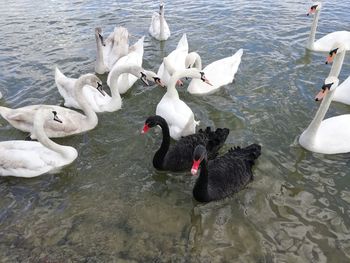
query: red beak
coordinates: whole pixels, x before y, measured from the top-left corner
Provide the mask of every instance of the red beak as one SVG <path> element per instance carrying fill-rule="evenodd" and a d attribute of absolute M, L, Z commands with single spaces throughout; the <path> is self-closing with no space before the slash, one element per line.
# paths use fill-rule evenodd
<path fill-rule="evenodd" d="M 141 132 L 141 134 L 147 133 L 150 127 L 146 124 L 145 123 Z"/>

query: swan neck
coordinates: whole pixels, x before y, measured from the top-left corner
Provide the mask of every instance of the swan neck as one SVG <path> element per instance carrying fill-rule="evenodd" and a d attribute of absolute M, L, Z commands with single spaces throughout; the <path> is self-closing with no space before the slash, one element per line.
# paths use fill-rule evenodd
<path fill-rule="evenodd" d="M 101 41 L 98 36 L 99 35 L 95 35 L 95 38 L 97 47 L 96 62 L 96 66 L 99 70 L 97 71 L 101 71 L 104 66 L 104 62 L 103 51 Z M 96 72 L 101 74 L 104 72 Z"/>
<path fill-rule="evenodd" d="M 33 132 L 35 135 L 38 141 L 47 148 L 61 154 L 63 156 L 68 156 L 68 152 L 66 146 L 63 146 L 56 143 L 49 139 L 45 132 L 44 128 L 45 120 L 43 115 L 39 113 L 39 116 L 36 116 L 34 120 L 35 120 L 34 123 Z"/>
<path fill-rule="evenodd" d="M 118 87 L 118 81 L 122 74 L 127 73 L 129 73 L 133 75 L 138 78 L 140 77 L 135 73 L 136 69 L 134 70 L 131 68 L 135 66 L 121 66 L 119 67 L 118 67 L 110 73 L 111 75 L 110 81 L 110 85 L 112 97 L 113 100 L 116 101 L 120 99 L 121 99 L 120 93 Z"/>
<path fill-rule="evenodd" d="M 339 75 L 342 67 L 345 56 L 345 50 L 341 51 L 342 52 L 337 53 L 334 59 L 333 64 L 330 71 L 329 76 L 333 76 L 338 78 Z"/>
<path fill-rule="evenodd" d="M 160 17 L 159 15 L 160 23 L 160 38 L 163 39 L 164 39 L 164 5 L 163 7 L 161 2 L 160 11 Z"/>
<path fill-rule="evenodd" d="M 155 154 L 153 160 L 153 164 L 155 168 L 160 169 L 161 169 L 164 161 L 164 159 L 169 149 L 170 143 L 170 136 L 169 129 L 168 125 L 165 120 L 160 120 L 158 123 L 158 124 L 161 128 L 163 137 L 161 145 L 157 152 Z"/>
<path fill-rule="evenodd" d="M 166 95 L 170 96 L 174 98 L 179 98 L 178 91 L 177 93 L 176 86 L 176 81 L 184 77 L 192 77 L 190 78 L 196 77 L 196 75 L 193 71 L 193 69 L 186 69 L 184 70 L 176 71 L 171 77 L 168 84 L 167 91 Z"/>
<path fill-rule="evenodd" d="M 195 68 L 199 69 L 197 70 L 202 70 L 202 63 L 200 55 L 197 53 L 195 53 Z"/>
<path fill-rule="evenodd" d="M 193 191 L 195 195 L 196 193 L 197 199 L 201 199 L 201 201 L 207 201 L 209 200 L 208 193 L 208 173 L 207 162 L 207 158 L 204 158 L 201 163 L 200 166 L 200 173 L 198 178 L 196 182 Z"/>
<path fill-rule="evenodd" d="M 319 17 L 320 13 L 320 10 L 317 10 L 314 16 L 313 23 L 312 21 L 311 29 L 309 37 L 307 46 L 309 49 L 313 49 L 315 40 L 316 31 L 318 24 Z"/>
<path fill-rule="evenodd" d="M 308 127 L 305 131 L 305 135 L 310 137 L 309 138 L 312 140 L 316 138 L 316 135 L 319 128 L 328 110 L 333 98 L 335 92 L 335 88 L 334 90 L 328 91 L 328 92 L 321 102 L 319 109 L 318 109 L 314 118 Z"/>
<path fill-rule="evenodd" d="M 96 114 L 91 106 L 87 101 L 83 93 L 84 84 L 85 84 L 82 78 L 79 78 L 76 82 L 74 91 L 75 93 L 76 99 L 82 110 L 86 116 L 87 120 L 87 122 L 91 125 L 97 125 L 98 121 L 97 115 Z"/>

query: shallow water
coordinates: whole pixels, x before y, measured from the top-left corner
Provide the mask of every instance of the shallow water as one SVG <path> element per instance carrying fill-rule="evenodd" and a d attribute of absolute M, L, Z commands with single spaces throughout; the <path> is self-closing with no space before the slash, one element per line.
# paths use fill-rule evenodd
<path fill-rule="evenodd" d="M 99 114 L 99 126 L 86 134 L 55 140 L 60 143 L 73 146 L 79 151 L 78 160 L 58 174 L 41 176 L 33 179 L 0 178 L 0 262 L 64 262 L 71 261 L 96 262 L 350 262 L 350 197 L 349 154 L 325 155 L 308 152 L 299 146 L 298 137 L 311 121 L 318 107 L 313 98 L 331 68 L 324 64 L 326 55 L 306 52 L 304 48 L 312 20 L 305 15 L 311 2 L 297 0 L 277 1 L 218 1 L 200 0 L 189 3 L 182 1 L 166 1 L 166 17 L 172 32 L 171 38 L 162 44 L 147 35 L 152 12 L 157 9 L 157 1 L 42 1 L 16 0 L 0 6 L 0 90 L 3 94 L 0 104 L 13 108 L 36 103 L 59 104 L 63 103 L 54 83 L 54 65 L 73 77 L 93 71 L 95 52 L 94 27 L 100 26 L 109 33 L 116 24 L 126 26 L 132 35 L 131 42 L 146 34 L 143 66 L 156 72 L 163 56 L 175 48 L 182 34 L 187 33 L 190 49 L 200 52 L 204 65 L 231 54 L 244 47 L 244 55 L 234 83 L 209 96 L 197 97 L 180 90 L 180 96 L 188 103 L 203 126 L 228 127 L 231 131 L 224 150 L 236 145 L 247 145 L 256 141 L 263 146 L 263 152 L 254 169 L 255 179 L 247 188 L 232 197 L 216 203 L 200 204 L 192 199 L 192 189 L 195 179 L 187 173 L 175 174 L 154 171 L 150 159 L 161 141 L 161 133 L 156 130 L 142 137 L 139 133 L 145 119 L 152 114 L 164 91 L 155 86 L 145 87 L 138 81 L 124 99 L 124 109 L 114 113 Z M 324 2 L 317 37 L 333 31 L 350 29 L 350 18 L 347 11 L 348 2 L 335 0 Z M 22 139 L 27 135 L 14 129 L 1 118 L 0 123 L 0 140 Z M 326 116 L 332 116 L 349 112 L 350 107 L 334 103 Z M 340 79 L 345 79 L 350 73 L 350 61 L 346 57 Z"/>

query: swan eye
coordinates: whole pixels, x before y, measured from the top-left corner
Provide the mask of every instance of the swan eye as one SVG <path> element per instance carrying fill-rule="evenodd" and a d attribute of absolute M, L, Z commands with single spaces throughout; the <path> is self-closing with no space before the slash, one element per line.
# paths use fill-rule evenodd
<path fill-rule="evenodd" d="M 52 111 L 52 112 L 55 118 L 56 115 L 57 117 L 57 112 L 56 111 Z"/>
<path fill-rule="evenodd" d="M 140 72 L 141 76 L 140 80 L 141 79 L 148 87 L 149 85 L 149 83 L 148 83 L 146 74 L 142 72 Z"/>
<path fill-rule="evenodd" d="M 313 10 L 317 10 L 315 9 L 319 6 L 317 5 L 313 5 L 313 7 L 312 5 L 310 9 Z"/>
<path fill-rule="evenodd" d="M 334 53 L 334 55 L 337 54 L 338 48 L 335 49 L 330 51 L 329 54 L 331 56 L 333 56 Z"/>
<path fill-rule="evenodd" d="M 98 35 L 100 39 L 102 45 L 105 46 L 104 39 L 103 41 L 103 37 L 99 32 Z"/>
<path fill-rule="evenodd" d="M 322 86 L 322 90 L 325 91 L 326 89 L 330 90 L 331 86 L 335 83 L 328 83 L 330 84 L 325 84 Z"/>
<path fill-rule="evenodd" d="M 204 72 L 200 72 L 201 76 L 201 80 L 203 81 L 207 80 L 205 78 L 205 76 Z"/>

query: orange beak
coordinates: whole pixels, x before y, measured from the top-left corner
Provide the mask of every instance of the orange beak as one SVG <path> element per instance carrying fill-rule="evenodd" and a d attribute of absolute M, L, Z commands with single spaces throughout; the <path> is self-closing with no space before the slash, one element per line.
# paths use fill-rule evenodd
<path fill-rule="evenodd" d="M 334 61 L 333 60 L 334 55 L 330 55 L 327 57 L 326 64 L 330 64 Z"/>
<path fill-rule="evenodd" d="M 315 99 L 316 101 L 320 101 L 325 97 L 328 92 L 328 89 L 323 89 L 316 95 Z"/>

